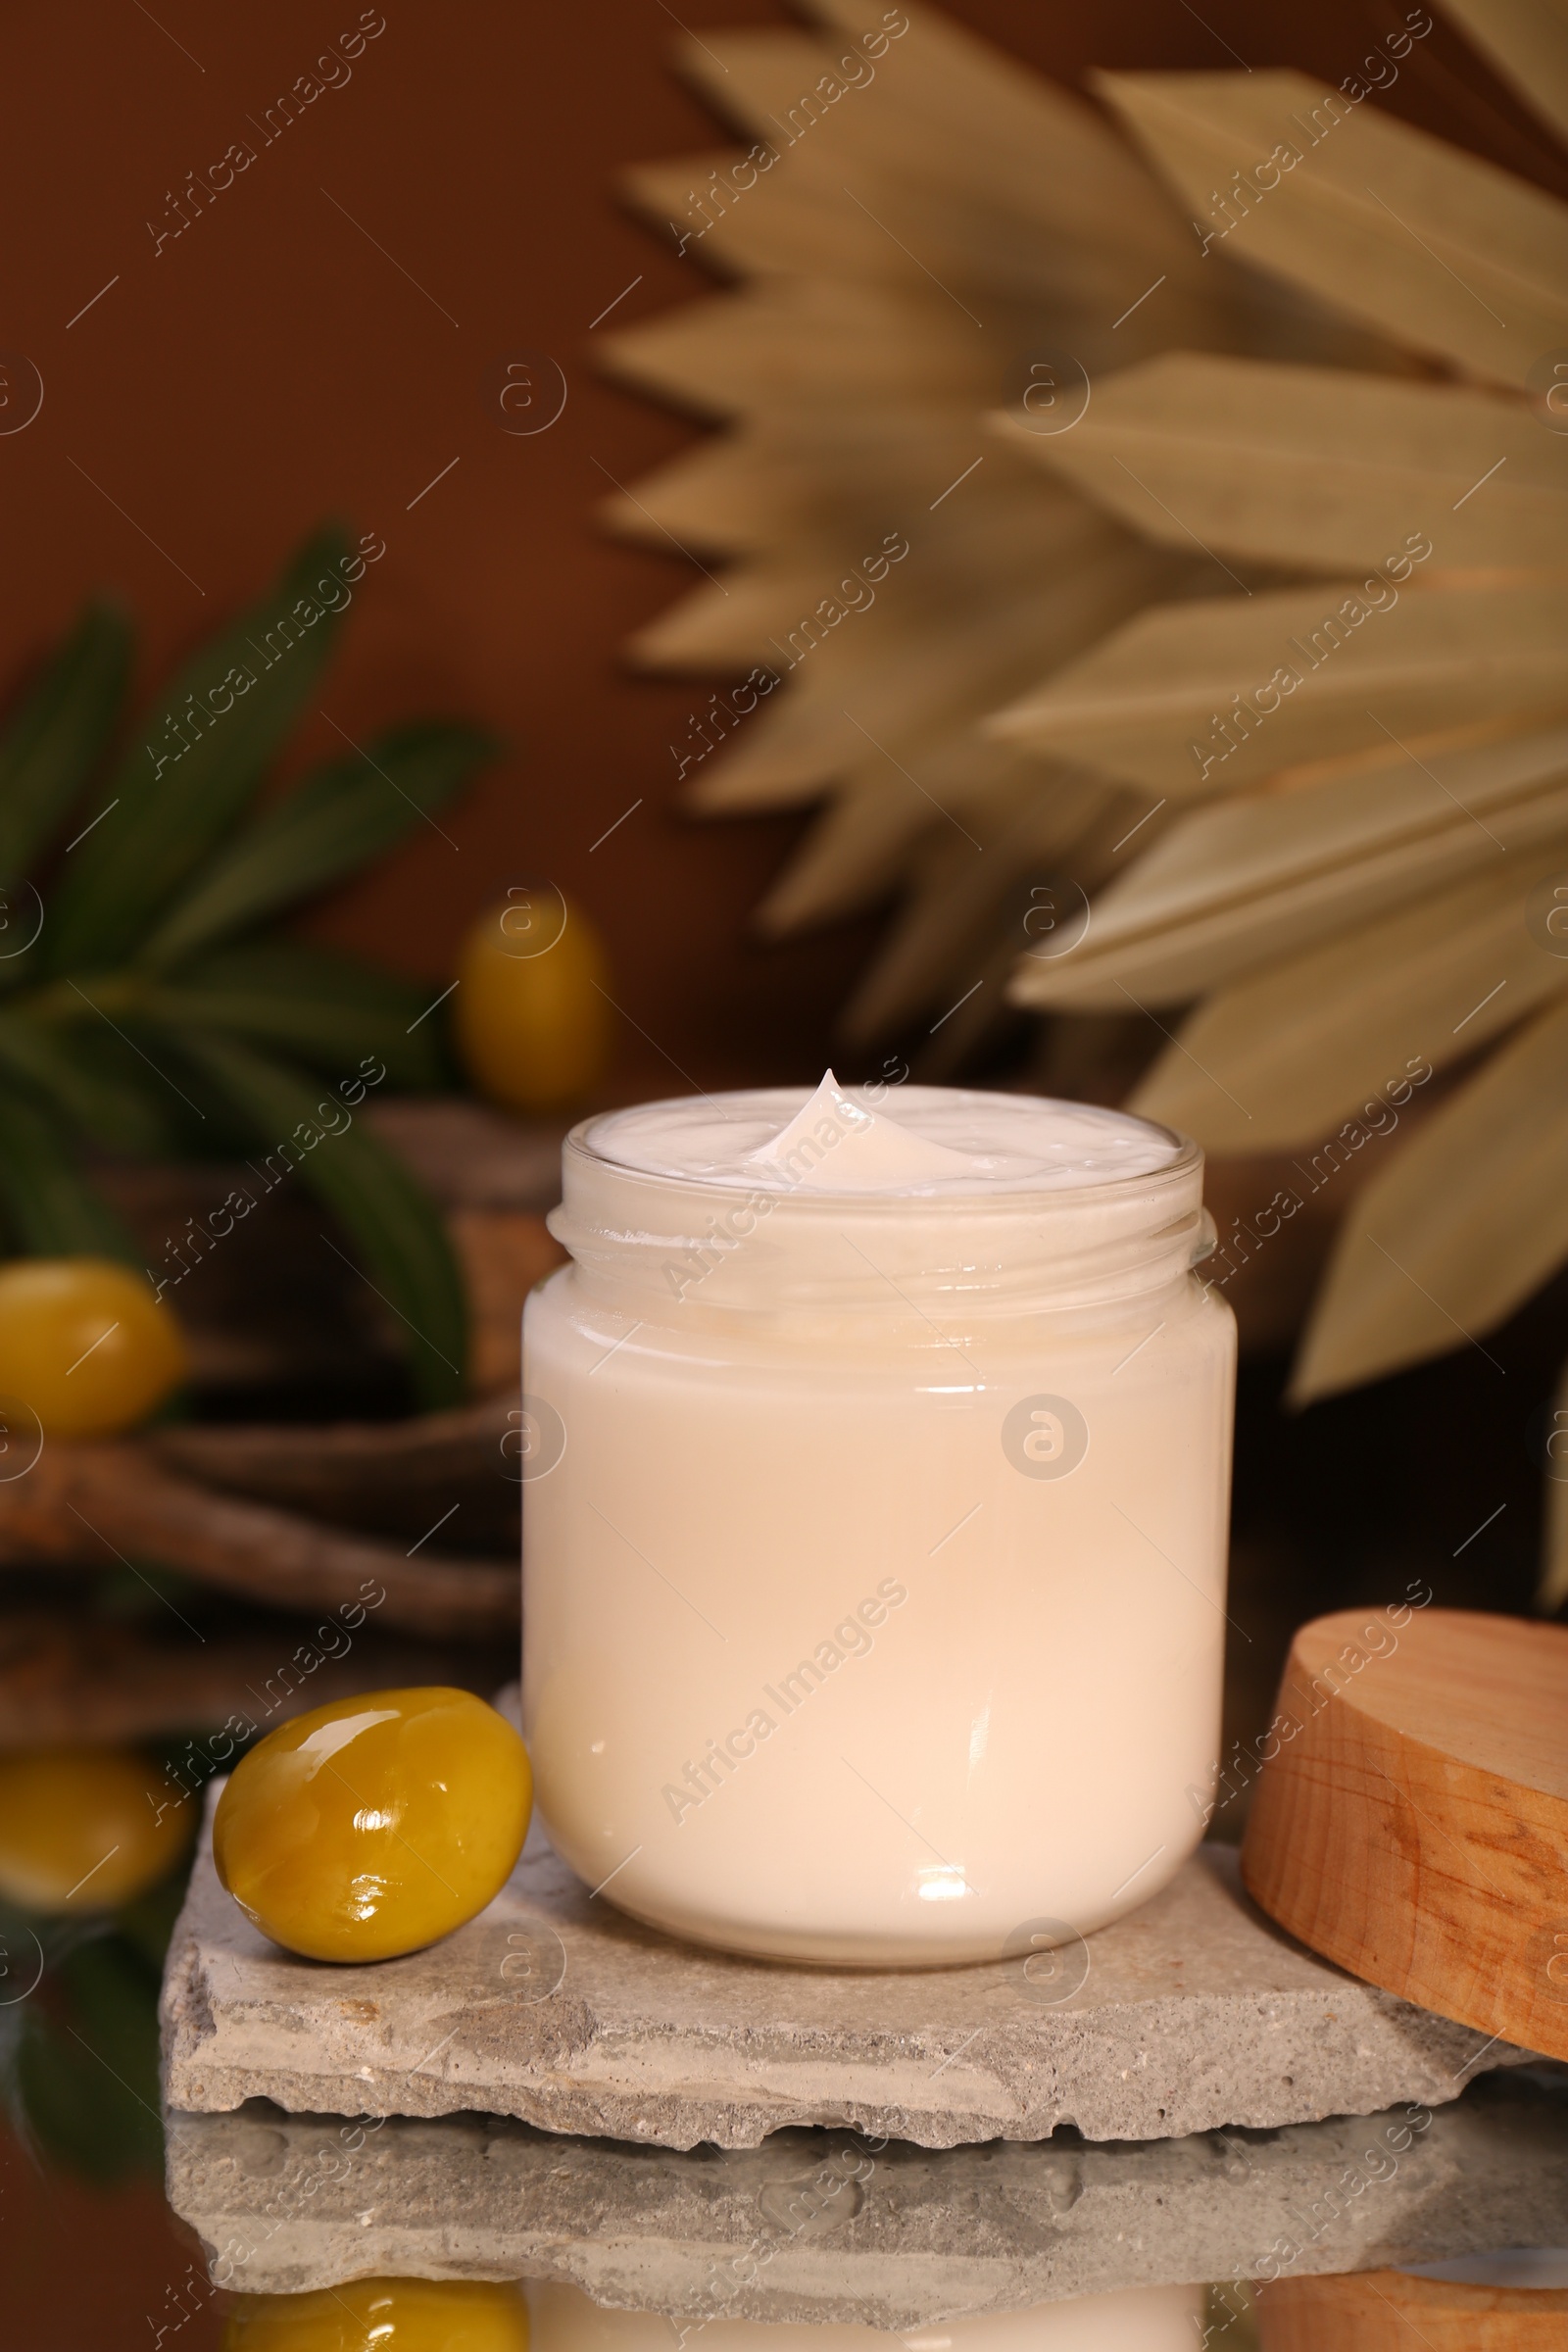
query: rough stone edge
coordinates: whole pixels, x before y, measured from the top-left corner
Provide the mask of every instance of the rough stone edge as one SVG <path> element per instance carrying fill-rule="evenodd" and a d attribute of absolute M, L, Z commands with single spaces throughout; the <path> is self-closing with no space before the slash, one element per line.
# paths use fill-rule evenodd
<path fill-rule="evenodd" d="M 617 2139 L 686 2151 L 705 2143 L 730 2149 L 755 2148 L 780 2130 L 840 2128 L 942 2150 L 996 2139 L 1035 2143 L 1066 2125 L 1094 2142 L 1173 2137 L 1229 2127 L 1274 2130 L 1346 2113 L 1373 2114 L 1401 2098 L 1438 2106 L 1458 2097 L 1472 2073 L 1521 2062 L 1528 2054 L 1497 2043 L 1474 2065 L 1470 2031 L 1412 2011 L 1393 1996 L 1372 1995 L 1395 2024 L 1402 2012 L 1421 2018 L 1428 2048 L 1409 2052 L 1408 2070 L 1396 2082 L 1380 2069 L 1354 2103 L 1326 2088 L 1309 2097 L 1290 2079 L 1258 2069 L 1246 2081 L 1189 2080 L 1170 2099 L 1157 2133 L 1128 2127 L 1145 2116 L 1117 2108 L 1118 2081 L 1093 2105 L 1081 2082 L 1037 2099 L 1021 2114 L 976 2103 L 962 2112 L 922 2106 L 895 2096 L 790 2095 L 772 2088 L 743 2099 L 731 2088 L 663 2092 L 544 2078 L 509 2082 L 391 2075 L 392 2097 L 381 2083 L 302 2070 L 204 2066 L 198 2046 L 214 2030 L 199 1948 L 189 1938 L 172 1962 L 164 1998 L 164 2097 L 168 2107 L 194 2112 L 229 2111 L 262 2094 L 292 2113 L 397 2114 L 427 2118 L 469 2112 L 503 2115 L 556 2134 Z M 1279 2025 L 1281 2007 L 1300 2005 L 1309 2031 L 1322 1995 L 1257 1995 L 1251 2014 L 1259 2028 Z M 1144 2031 L 1156 2037 L 1161 2026 L 1190 2036 L 1194 2007 L 1187 2003 L 1150 2003 Z M 1234 2047 L 1238 2007 L 1227 2002 L 1218 2048 Z"/>
<path fill-rule="evenodd" d="M 1078 2047 L 1040 2070 L 1056 2082 L 1020 2112 L 981 2093 L 960 2109 L 928 2107 L 892 2095 L 821 2088 L 793 2094 L 773 2084 L 741 2096 L 732 2080 L 705 2098 L 693 2086 L 656 2087 L 649 2062 L 662 2040 L 675 2057 L 670 2073 L 685 2076 L 691 2060 L 675 2032 L 650 2028 L 644 2038 L 641 2089 L 536 2070 L 528 2081 L 439 2079 L 387 2068 L 395 2097 L 372 2078 L 278 2068 L 202 2066 L 199 2048 L 217 2034 L 200 1936 L 186 1922 L 198 1892 L 195 1876 L 169 1948 L 160 2008 L 164 2105 L 184 2112 L 230 2112 L 260 2094 L 292 2113 L 401 2114 L 423 2119 L 472 2112 L 506 2116 L 556 2135 L 590 2136 L 687 2151 L 706 2143 L 729 2150 L 755 2148 L 780 2130 L 841 2128 L 940 2151 L 996 2139 L 1035 2143 L 1066 2125 L 1094 2143 L 1181 2137 L 1224 2128 L 1279 2129 L 1346 2114 L 1374 2114 L 1401 2099 L 1439 2106 L 1455 2099 L 1476 2072 L 1523 2062 L 1532 2055 L 1495 2040 L 1477 2049 L 1475 2033 L 1347 1975 L 1309 1953 L 1331 1983 L 1243 1995 L 1160 1995 L 1136 2005 L 1137 2034 L 1117 2022 L 1132 2016 L 1134 2004 L 1121 2004 L 1102 2027 L 1089 2010 Z M 1360 2003 L 1373 2030 L 1413 2027 L 1399 2053 L 1383 2052 L 1357 2102 L 1347 2099 L 1343 2075 L 1308 2098 L 1292 2078 L 1260 2066 L 1266 2037 L 1292 2010 L 1299 2012 L 1298 2049 L 1311 2058 L 1312 2027 L 1329 2021 L 1343 2038 L 1347 2022 L 1329 2012 L 1329 2000 Z M 1224 2010 L 1199 2081 L 1185 2080 L 1151 2133 L 1147 2107 L 1131 2093 L 1118 2111 L 1117 2090 L 1155 2043 L 1191 2044 L 1197 2005 L 1206 1998 Z M 1246 2097 L 1233 2071 L 1243 2022 L 1254 2029 Z M 581 2034 L 564 2035 L 567 2047 L 593 2049 L 596 2028 L 585 2010 Z M 873 2074 L 876 2062 L 862 2053 L 837 2070 L 844 2079 Z M 800 2071 L 834 2070 L 832 2058 L 803 2055 Z M 1098 2109 L 1085 2094 L 1086 2075 L 1102 2098 Z M 598 2043 L 598 2064 L 612 2064 L 606 2037 Z"/>

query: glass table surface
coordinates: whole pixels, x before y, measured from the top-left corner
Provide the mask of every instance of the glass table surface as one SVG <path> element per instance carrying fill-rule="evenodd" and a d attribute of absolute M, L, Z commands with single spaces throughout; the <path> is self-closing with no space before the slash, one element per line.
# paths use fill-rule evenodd
<path fill-rule="evenodd" d="M 937 2152 L 841 2130 L 781 2132 L 752 2150 L 677 2150 L 551 2135 L 508 2119 L 302 2116 L 257 2099 L 230 2113 L 157 2116 L 131 2076 L 105 2063 L 80 2031 L 81 2069 L 56 2085 L 50 2148 L 27 2118 L 6 2146 L 1 2206 L 7 2352 L 72 2352 L 76 2344 L 270 2352 L 874 2352 L 880 2343 L 918 2352 L 1273 2352 L 1568 2343 L 1568 2068 L 1534 2062 L 1480 2078 L 1454 2102 L 1269 2130 L 1224 2130 L 1165 2141 L 1089 2143 L 1068 2129 L 1038 2144 L 1000 2141 Z"/>

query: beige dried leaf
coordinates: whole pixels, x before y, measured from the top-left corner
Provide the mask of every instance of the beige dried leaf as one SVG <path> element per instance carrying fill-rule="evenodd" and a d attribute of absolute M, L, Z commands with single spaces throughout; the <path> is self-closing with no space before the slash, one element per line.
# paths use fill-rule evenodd
<path fill-rule="evenodd" d="M 734 195 L 737 174 L 744 182 L 756 169 L 743 150 L 725 150 L 631 168 L 621 174 L 621 190 L 660 239 L 731 276 L 825 276 L 908 287 L 918 276 L 867 212 L 847 217 L 841 190 L 827 183 L 807 184 L 807 173 L 796 172 L 788 191 L 766 179 L 757 179 Z"/>
<path fill-rule="evenodd" d="M 937 11 L 916 6 L 902 10 L 910 31 L 891 43 L 877 65 L 885 87 L 895 98 L 883 135 L 899 144 L 917 174 L 938 140 L 943 154 L 961 153 L 967 172 L 979 174 L 1045 234 L 1065 244 L 1122 247 L 1139 267 L 1148 261 L 1196 283 L 1195 250 L 1153 176 L 1081 97 L 1029 72 Z M 832 0 L 812 0 L 814 17 L 855 37 L 880 25 L 884 12 Z M 723 102 L 710 77 L 707 85 L 716 106 Z"/>
<path fill-rule="evenodd" d="M 639 172 L 633 188 L 662 240 L 750 284 L 654 323 L 595 334 L 614 372 L 658 397 L 737 427 L 721 452 L 679 460 L 648 483 L 605 483 L 612 527 L 651 545 L 688 552 L 712 574 L 742 557 L 745 576 L 709 582 L 637 640 L 638 659 L 660 667 L 722 669 L 767 659 L 858 555 L 864 521 L 907 516 L 912 553 L 896 577 L 898 623 L 856 624 L 793 668 L 781 693 L 710 757 L 702 724 L 674 754 L 707 808 L 888 796 L 834 712 L 852 707 L 915 773 L 897 737 L 923 757 L 1088 642 L 1051 617 L 1079 575 L 1097 604 L 1099 557 L 1059 519 L 1064 499 L 1098 530 L 1121 532 L 1074 490 L 983 438 L 983 413 L 1023 400 L 1046 354 L 1066 343 L 1097 378 L 1172 341 L 1399 370 L 1403 356 L 1303 292 L 1199 253 L 1159 177 L 1100 113 L 925 9 L 890 38 L 882 10 L 821 0 L 822 36 L 707 29 L 681 51 L 685 67 L 752 145 Z M 769 916 L 885 887 L 892 827 L 881 813 L 836 823 L 770 902 Z M 1198 551 L 1124 550 L 1125 599 L 1106 623 L 1156 598 L 1192 593 Z M 842 62 L 850 33 L 875 63 L 875 77 Z M 991 750 L 969 755 L 975 791 L 994 770 Z M 1039 617 L 1033 662 L 1025 656 L 1018 621 Z"/>
<path fill-rule="evenodd" d="M 1511 174 L 1294 72 L 1246 74 L 1102 74 L 1096 84 L 1176 187 L 1206 246 L 1285 276 L 1375 327 L 1497 382 L 1524 387 L 1541 354 L 1568 345 L 1568 208 Z"/>
<path fill-rule="evenodd" d="M 1384 730 L 1405 739 L 1445 726 L 1515 715 L 1521 727 L 1568 712 L 1568 589 L 1516 586 L 1397 589 L 1381 576 L 1376 590 L 1342 582 L 1160 608 L 1141 614 L 1035 693 L 990 719 L 986 732 L 1083 762 L 1155 794 L 1188 798 L 1241 788 L 1288 765 L 1377 746 Z"/>
<path fill-rule="evenodd" d="M 818 238 L 837 228 L 837 245 L 816 250 L 833 274 L 956 288 L 988 324 L 987 299 L 1121 309 L 1128 270 L 1141 266 L 1153 221 L 1178 283 L 1205 306 L 1230 299 L 1216 272 L 1202 273 L 1147 171 L 1080 101 L 1041 109 L 1033 127 L 1036 154 L 1065 128 L 1080 171 L 1076 188 L 1060 171 L 1025 174 L 992 142 L 976 143 L 954 119 L 950 95 L 922 109 L 918 99 L 921 35 L 917 30 L 890 47 L 879 68 L 862 58 L 860 79 L 840 70 L 834 52 L 791 33 L 716 34 L 685 45 L 681 63 L 711 104 L 755 139 L 739 172 L 742 195 L 733 198 L 734 170 L 693 184 L 682 164 L 640 172 L 632 191 L 666 211 L 673 231 L 695 226 L 728 267 L 778 268 L 781 234 L 793 242 L 808 221 Z M 1104 199 L 1109 187 L 1136 192 L 1136 208 Z M 781 202 L 779 166 L 788 159 L 789 198 Z M 864 98 L 876 78 L 884 85 L 869 105 Z"/>
<path fill-rule="evenodd" d="M 757 920 L 764 935 L 779 937 L 843 916 L 903 876 L 911 845 L 926 833 L 934 816 L 953 832 L 958 849 L 974 858 L 983 848 L 952 802 L 902 761 L 867 742 L 861 743 L 861 760 L 840 771 L 853 785 L 822 817 L 800 856 L 774 885 L 758 909 Z M 970 777 L 971 790 L 981 788 L 986 777 Z"/>
<path fill-rule="evenodd" d="M 1568 1364 L 1564 1364 L 1547 1416 L 1541 1450 L 1544 1474 L 1544 1555 L 1538 1602 L 1544 1612 L 1555 1611 L 1568 1599 Z"/>
<path fill-rule="evenodd" d="M 1304 1148 L 1361 1109 L 1383 1084 L 1415 1060 L 1437 1069 L 1478 1049 L 1568 986 L 1568 960 L 1552 954 L 1528 927 L 1531 894 L 1542 880 L 1568 872 L 1568 808 L 1565 805 L 1558 839 L 1526 856 L 1495 857 L 1482 877 L 1319 942 L 1305 954 L 1280 959 L 1250 980 L 1211 996 L 1187 1021 L 1139 1088 L 1130 1108 L 1188 1132 L 1216 1152 L 1256 1152 Z"/>
<path fill-rule="evenodd" d="M 977 408 L 989 405 L 995 382 L 995 358 L 960 313 L 925 295 L 896 288 L 788 279 L 717 298 L 606 336 L 601 351 L 610 373 L 705 416 L 721 418 L 760 408 L 826 407 L 898 399 L 911 394 L 948 400 L 966 395 Z"/>
<path fill-rule="evenodd" d="M 1088 574 L 1108 552 L 1141 580 L 1151 580 L 1151 551 L 1063 485 L 1011 478 L 1006 459 L 973 480 L 968 498 L 932 518 L 919 499 L 899 513 L 885 505 L 862 520 L 858 542 L 849 541 L 843 517 L 834 536 L 820 523 L 806 522 L 780 537 L 769 554 L 738 563 L 652 622 L 630 642 L 634 655 L 650 666 L 712 670 L 765 660 L 785 667 L 830 637 L 841 655 L 851 645 L 860 655 L 888 629 L 918 629 L 942 614 L 965 615 L 989 597 L 1004 606 L 1009 596 L 1028 597 L 1054 572 L 1064 577 L 1082 565 Z M 1059 647 L 1052 634 L 1039 640 L 1035 669 L 1087 642 L 1080 630 Z M 849 635 L 836 635 L 848 618 L 855 623 Z"/>
<path fill-rule="evenodd" d="M 968 404 L 933 402 L 904 409 L 886 418 L 854 410 L 841 418 L 763 419 L 703 442 L 637 483 L 635 494 L 614 493 L 601 504 L 600 516 L 621 536 L 668 551 L 671 538 L 705 555 L 775 554 L 802 539 L 826 540 L 835 529 L 834 561 L 854 542 L 855 519 L 873 520 L 892 511 L 928 512 L 933 474 L 941 483 L 956 478 L 983 450 Z"/>
<path fill-rule="evenodd" d="M 1213 355 L 1171 353 L 1104 380 L 1076 427 L 1054 435 L 1035 434 L 1015 414 L 993 420 L 1010 447 L 1064 477 L 1150 538 L 1188 549 L 1196 539 L 1236 560 L 1338 572 L 1378 565 L 1400 548 L 1414 521 L 1429 528 L 1442 568 L 1568 570 L 1568 437 L 1548 432 L 1523 403 L 1480 392 Z"/>
<path fill-rule="evenodd" d="M 843 712 L 858 739 L 858 759 L 844 760 L 839 771 L 853 787 L 823 817 L 817 830 L 760 906 L 757 918 L 761 929 L 778 936 L 837 917 L 904 876 L 933 828 L 955 852 L 957 871 L 948 874 L 960 907 L 967 896 L 958 877 L 987 859 L 996 892 L 1004 896 L 1019 870 L 1009 862 L 1011 834 L 997 842 L 998 807 L 1010 810 L 1020 790 L 1031 793 L 1031 816 L 1014 837 L 1073 838 L 1087 819 L 1073 823 L 1062 835 L 1063 809 L 1100 808 L 1116 796 L 1102 784 L 1067 770 L 1047 771 L 1004 746 L 975 745 L 969 715 L 948 729 L 891 730 L 878 738 L 865 729 L 856 710 Z M 1004 988 L 1011 951 L 1025 939 L 1020 932 L 998 967 L 998 988 Z M 941 994 L 946 982 L 937 966 L 930 975 L 933 994 Z"/>
<path fill-rule="evenodd" d="M 954 977 L 965 982 L 1001 938 L 1024 947 L 1023 916 L 1030 911 L 1029 886 L 1071 865 L 1083 888 L 1091 886 L 1107 860 L 1092 855 L 1090 836 L 1101 820 L 1114 811 L 1112 838 L 1134 821 L 1128 798 L 1086 774 L 1016 756 L 981 796 L 962 802 L 962 824 L 982 846 L 982 856 L 950 825 L 930 829 L 909 861 L 907 898 L 894 918 L 884 948 L 842 1016 L 846 1037 L 862 1045 L 889 1034 L 922 1011 L 942 1009 L 936 1001 Z"/>
<path fill-rule="evenodd" d="M 1415 896 L 1444 889 L 1471 871 L 1485 871 L 1503 851 L 1522 853 L 1568 830 L 1568 728 L 1454 753 L 1390 742 L 1385 764 L 1289 792 L 1265 791 L 1189 812 L 1097 901 L 1091 932 L 1072 958 L 1050 973 L 1021 965 L 1015 992 L 1019 1002 L 1122 1010 L 1129 991 L 1144 1005 L 1178 1004 Z"/>
<path fill-rule="evenodd" d="M 1031 890 L 1060 866 L 1099 899 L 1088 939 L 1066 956 L 1030 952 L 1011 982 L 1019 1002 L 1120 1008 L 1224 989 L 1182 1035 L 1223 1085 L 1206 1109 L 1177 1051 L 1152 1076 L 1146 1103 L 1242 1146 L 1320 1128 L 1403 1060 L 1468 1053 L 1562 982 L 1517 922 L 1518 878 L 1568 858 L 1566 448 L 1519 393 L 1568 338 L 1568 207 L 1378 111 L 1294 74 L 1115 76 L 1103 86 L 1157 166 L 1153 172 L 1088 109 L 922 8 L 889 40 L 880 0 L 805 0 L 822 35 L 726 30 L 686 43 L 686 69 L 754 149 L 652 167 L 634 184 L 661 236 L 750 287 L 609 342 L 627 380 L 736 429 L 606 503 L 615 529 L 712 565 L 709 582 L 642 636 L 641 656 L 663 666 L 768 664 L 780 683 L 741 720 L 712 695 L 678 756 L 694 806 L 733 809 L 833 801 L 762 910 L 768 928 L 798 927 L 906 884 L 906 906 L 850 1013 L 856 1027 L 922 1018 L 929 1055 L 957 1057 L 995 1015 Z M 1423 1133 L 1376 1185 L 1409 1228 L 1412 1271 L 1451 1242 L 1464 1295 L 1490 1314 L 1534 1280 L 1555 1208 L 1538 1216 L 1540 1155 L 1561 1126 L 1560 1092 L 1531 1102 L 1508 1075 L 1558 1034 L 1539 1017 L 1440 1116 L 1458 1141 L 1440 1166 Z M 1453 1335 L 1418 1290 L 1358 1306 L 1341 1281 L 1302 1370 L 1309 1392 L 1439 1350 Z M 1487 51 L 1542 103 L 1561 51 L 1562 0 L 1453 0 Z M 910 539 L 893 590 L 820 636 L 801 628 L 890 515 Z M 1068 355 L 1093 395 L 1076 428 L 1040 436 L 1039 381 Z M 1451 1123 L 1497 1077 L 1503 1239 L 1487 1225 L 1488 1136 Z M 850 34 L 876 65 L 844 64 Z M 1205 217 L 1184 224 L 1170 185 Z M 1410 1165 L 1411 1200 L 1386 1188 Z"/>
<path fill-rule="evenodd" d="M 1169 559 L 1129 541 L 1113 526 L 1102 523 L 1100 544 L 1082 544 L 1061 573 L 993 606 L 959 582 L 953 602 L 914 619 L 894 611 L 895 625 L 877 634 L 885 608 L 848 618 L 810 647 L 802 628 L 782 638 L 776 664 L 790 684 L 699 779 L 692 804 L 708 810 L 777 805 L 780 792 L 792 797 L 862 764 L 864 732 L 917 768 L 931 737 L 969 724 L 1056 653 L 1059 659 L 1090 636 L 1097 617 L 1104 626 L 1170 584 Z"/>
<path fill-rule="evenodd" d="M 1478 1346 L 1568 1257 L 1568 1003 L 1539 1015 L 1432 1118 L 1353 1200 L 1314 1305 L 1293 1384 L 1293 1399 L 1301 1403 L 1470 1345 Z"/>
<path fill-rule="evenodd" d="M 1536 113 L 1562 137 L 1568 137 L 1568 11 L 1561 0 L 1439 0 L 1444 11 Z"/>
<path fill-rule="evenodd" d="M 815 547 L 795 545 L 771 560 L 734 563 L 705 587 L 693 590 L 628 640 L 628 650 L 639 665 L 652 669 L 706 674 L 733 674 L 760 662 L 782 669 L 790 658 L 779 640 L 827 602 L 838 612 L 847 610 L 839 596 L 843 572 L 839 549 L 820 542 Z M 834 623 L 824 613 L 817 624 L 823 637 Z M 869 613 L 858 616 L 863 633 Z"/>

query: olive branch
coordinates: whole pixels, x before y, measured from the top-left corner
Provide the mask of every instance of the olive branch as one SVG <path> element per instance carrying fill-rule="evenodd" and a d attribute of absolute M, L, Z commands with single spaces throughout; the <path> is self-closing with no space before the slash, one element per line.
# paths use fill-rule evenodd
<path fill-rule="evenodd" d="M 475 728 L 447 720 L 408 721 L 308 772 L 295 789 L 258 811 L 257 793 L 321 679 L 347 597 L 327 595 L 358 561 L 341 529 L 326 525 L 308 541 L 258 604 L 199 650 L 167 691 L 149 741 L 121 737 L 132 642 L 128 620 L 111 604 L 91 604 L 0 732 L 0 1247 L 33 1254 L 102 1254 L 141 1265 L 141 1252 L 83 1164 L 87 1152 L 146 1158 L 241 1155 L 313 1119 L 317 1079 L 373 1054 L 396 1086 L 429 1089 L 450 1077 L 440 1028 L 422 1018 L 427 991 L 365 961 L 301 942 L 275 926 L 278 915 L 369 863 L 450 801 L 497 747 Z M 335 1136 L 333 1151 L 303 1154 L 298 1173 L 329 1209 L 365 1272 L 402 1319 L 414 1394 L 425 1408 L 451 1403 L 461 1390 L 466 1320 L 461 1274 L 435 1204 L 363 1122 Z"/>

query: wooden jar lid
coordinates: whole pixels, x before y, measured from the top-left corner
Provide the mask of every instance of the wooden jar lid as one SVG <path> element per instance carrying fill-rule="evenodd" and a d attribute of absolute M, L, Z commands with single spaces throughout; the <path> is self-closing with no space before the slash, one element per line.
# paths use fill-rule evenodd
<path fill-rule="evenodd" d="M 1261 1768 L 1242 1853 L 1243 1880 L 1259 1906 L 1302 1942 L 1358 1977 L 1444 2016 L 1558 2059 L 1568 2059 L 1568 1629 L 1480 1613 L 1401 1607 L 1334 1613 L 1296 1634 L 1270 1728 L 1256 1743 Z"/>
<path fill-rule="evenodd" d="M 1515 2288 L 1449 2283 L 1389 2271 L 1350 2276 L 1292 2278 L 1259 2288 L 1257 2298 L 1262 2352 L 1420 2352 L 1423 2344 L 1432 2352 L 1561 2352 L 1568 2339 L 1568 2290 Z"/>

